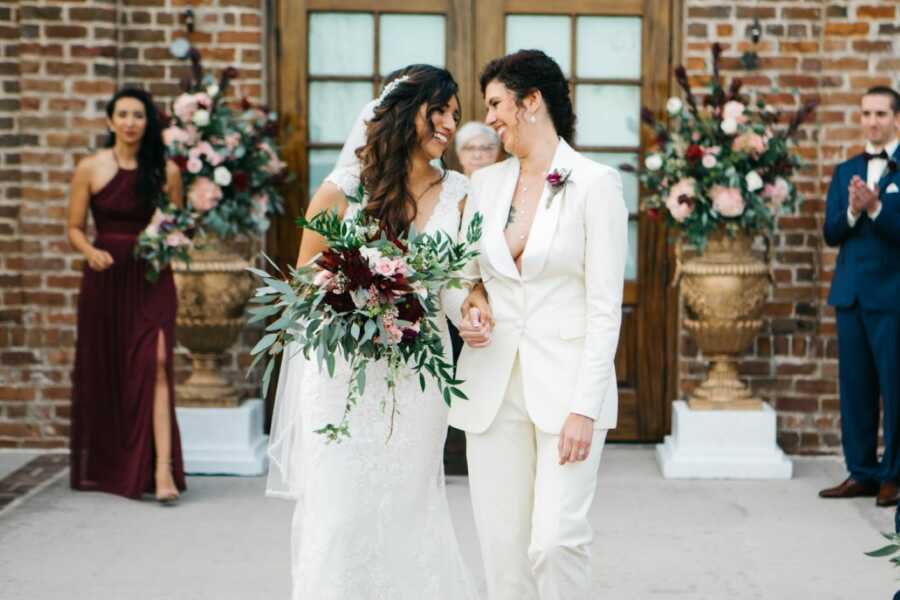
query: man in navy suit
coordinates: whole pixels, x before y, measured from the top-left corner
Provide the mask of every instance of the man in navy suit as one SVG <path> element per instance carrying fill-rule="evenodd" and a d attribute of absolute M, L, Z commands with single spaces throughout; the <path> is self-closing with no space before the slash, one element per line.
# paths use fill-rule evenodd
<path fill-rule="evenodd" d="M 865 152 L 836 166 L 828 192 L 823 238 L 829 246 L 840 248 L 828 300 L 836 309 L 839 352 L 839 380 L 843 446 L 849 477 L 839 485 L 820 491 L 822 498 L 844 498 L 860 496 L 876 496 L 879 507 L 898 504 L 898 481 L 900 477 L 900 318 L 900 184 L 898 136 L 900 129 L 900 94 L 888 87 L 873 87 L 861 98 L 861 124 L 867 142 Z M 879 399 L 883 400 L 884 453 L 879 463 L 878 456 Z"/>

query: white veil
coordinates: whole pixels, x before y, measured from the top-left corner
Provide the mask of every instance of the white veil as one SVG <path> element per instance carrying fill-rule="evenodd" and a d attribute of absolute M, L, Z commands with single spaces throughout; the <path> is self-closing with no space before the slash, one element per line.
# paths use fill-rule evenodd
<path fill-rule="evenodd" d="M 303 494 L 302 484 L 305 459 L 302 455 L 303 436 L 312 434 L 304 428 L 302 404 L 304 400 L 302 393 L 306 373 L 312 374 L 317 367 L 314 361 L 309 361 L 304 357 L 298 344 L 294 343 L 284 348 L 278 381 L 268 447 L 269 467 L 266 496 L 300 500 Z M 378 102 L 377 98 L 364 106 L 355 120 L 332 173 L 339 170 L 358 168 L 359 162 L 355 151 L 366 143 L 366 123 L 374 114 L 374 109 Z"/>

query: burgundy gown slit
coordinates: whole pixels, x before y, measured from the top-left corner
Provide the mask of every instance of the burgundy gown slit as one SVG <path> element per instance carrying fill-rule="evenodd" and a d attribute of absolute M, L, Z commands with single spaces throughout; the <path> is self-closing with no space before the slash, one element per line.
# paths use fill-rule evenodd
<path fill-rule="evenodd" d="M 135 192 L 137 170 L 119 170 L 111 181 L 91 198 L 90 207 L 97 229 L 95 246 L 110 253 L 115 263 L 108 270 L 97 272 L 85 264 L 79 298 L 75 365 L 73 379 L 71 443 L 71 485 L 74 489 L 105 492 L 136 498 L 155 491 L 155 448 L 153 432 L 153 407 L 157 365 L 158 336 L 163 334 L 166 355 L 165 368 L 170 409 L 173 480 L 180 491 L 186 489 L 179 433 L 175 417 L 173 357 L 176 295 L 171 269 L 164 271 L 155 284 L 145 280 L 146 263 L 133 257 L 133 248 L 136 238 L 149 222 L 153 211 L 145 207 Z"/>

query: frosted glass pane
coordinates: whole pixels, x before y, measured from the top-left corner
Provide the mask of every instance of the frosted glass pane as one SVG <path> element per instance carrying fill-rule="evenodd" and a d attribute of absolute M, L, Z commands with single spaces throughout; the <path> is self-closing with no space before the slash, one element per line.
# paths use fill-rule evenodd
<path fill-rule="evenodd" d="M 639 146 L 639 136 L 640 88 L 636 86 L 602 85 L 580 84 L 576 86 L 577 143 L 582 146 Z"/>
<path fill-rule="evenodd" d="M 333 169 L 336 163 L 340 153 L 338 150 L 311 150 L 309 153 L 309 193 L 310 197 L 315 193 L 325 178 Z"/>
<path fill-rule="evenodd" d="M 567 16 L 529 15 L 509 15 L 506 19 L 506 52 L 510 53 L 523 49 L 536 49 L 541 50 L 558 62 L 564 74 L 568 78 L 571 74 L 571 18 Z"/>
<path fill-rule="evenodd" d="M 619 170 L 623 184 L 623 193 L 628 211 L 633 214 L 637 212 L 638 208 L 638 195 L 639 185 L 636 173 L 631 173 L 620 170 L 620 165 L 627 164 L 637 167 L 638 163 L 638 155 L 634 153 L 608 153 L 592 152 L 585 155 L 601 164 L 607 165 Z"/>
<path fill-rule="evenodd" d="M 312 13 L 309 22 L 309 75 L 372 75 L 374 60 L 374 19 L 372 14 L 346 13 Z"/>
<path fill-rule="evenodd" d="M 440 67 L 445 67 L 445 17 L 440 15 L 431 15 L 387 14 L 381 16 L 379 37 L 380 43 L 379 69 L 381 75 L 385 75 L 396 69 L 415 63 L 429 64 Z"/>
<path fill-rule="evenodd" d="M 314 143 L 336 143 L 343 144 L 348 135 L 353 122 L 363 106 L 372 99 L 372 84 L 367 82 L 356 82 L 352 83 L 323 81 L 315 81 L 309 83 L 309 112 L 308 116 L 310 141 Z"/>
<path fill-rule="evenodd" d="M 626 258 L 625 275 L 625 280 L 633 280 L 637 279 L 638 254 L 638 234 L 639 230 L 637 220 L 630 220 L 628 226 L 628 253 Z"/>
<path fill-rule="evenodd" d="M 637 17 L 578 17 L 576 22 L 577 34 L 577 74 L 579 78 L 608 78 L 639 79 L 641 75 L 641 60 L 642 40 L 641 19 Z"/>

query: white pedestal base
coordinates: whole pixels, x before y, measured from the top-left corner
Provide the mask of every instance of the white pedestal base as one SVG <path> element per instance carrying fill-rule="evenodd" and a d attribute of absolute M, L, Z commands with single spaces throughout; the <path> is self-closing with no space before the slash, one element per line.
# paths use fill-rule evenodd
<path fill-rule="evenodd" d="M 189 474 L 228 475 L 241 475 L 248 476 L 265 474 L 267 465 L 267 437 L 263 433 L 264 406 L 261 398 L 244 401 L 240 406 L 232 408 L 210 408 L 176 407 L 176 413 L 181 436 L 185 472 Z"/>
<path fill-rule="evenodd" d="M 776 444 L 776 412 L 765 402 L 761 411 L 707 411 L 691 410 L 684 401 L 674 401 L 673 405 L 672 424 L 672 434 L 666 437 L 663 443 L 656 446 L 657 461 L 665 478 L 722 479 L 790 479 L 792 474 L 792 462 Z"/>

